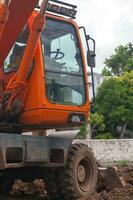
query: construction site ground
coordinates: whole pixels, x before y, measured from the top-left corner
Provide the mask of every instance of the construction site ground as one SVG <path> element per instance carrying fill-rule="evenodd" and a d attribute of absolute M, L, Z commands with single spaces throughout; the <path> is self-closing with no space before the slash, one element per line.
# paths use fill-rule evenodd
<path fill-rule="evenodd" d="M 90 196 L 87 200 L 133 200 L 133 167 L 129 166 L 125 166 L 123 167 L 115 167 L 99 168 L 98 179 L 96 190 L 95 194 Z M 20 180 L 16 180 L 15 184 L 13 186 L 10 197 L 2 196 L 0 196 L 0 200 L 50 200 L 45 189 L 45 184 L 43 180 L 35 180 L 34 182 L 30 183 L 25 183 Z"/>

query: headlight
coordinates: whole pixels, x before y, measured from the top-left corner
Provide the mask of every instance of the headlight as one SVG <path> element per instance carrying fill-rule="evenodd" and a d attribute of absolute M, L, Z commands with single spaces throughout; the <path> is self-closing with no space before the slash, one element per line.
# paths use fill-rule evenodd
<path fill-rule="evenodd" d="M 75 123 L 79 124 L 80 122 L 80 124 L 85 122 L 85 115 L 84 114 L 76 113 L 72 113 L 69 118 L 69 122 L 71 123 Z"/>
<path fill-rule="evenodd" d="M 81 121 L 79 115 L 72 115 L 71 120 L 72 123 L 80 123 Z"/>

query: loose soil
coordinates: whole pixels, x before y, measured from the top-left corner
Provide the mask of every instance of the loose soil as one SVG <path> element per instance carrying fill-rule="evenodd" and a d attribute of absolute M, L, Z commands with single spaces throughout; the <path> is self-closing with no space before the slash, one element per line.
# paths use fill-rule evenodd
<path fill-rule="evenodd" d="M 126 166 L 126 167 L 119 168 L 121 167 L 117 167 L 99 168 L 98 171 L 98 180 L 96 189 L 96 193 L 88 199 L 86 200 L 133 200 L 133 167 Z M 45 183 L 41 180 L 35 180 L 34 182 L 30 183 L 24 183 L 20 180 L 16 180 L 15 184 L 14 184 L 12 189 L 11 194 L 12 195 L 14 200 L 17 199 L 16 197 L 19 197 L 19 199 L 28 200 L 30 199 L 34 200 L 34 199 L 31 195 L 35 197 L 36 200 L 38 199 L 49 200 L 47 193 L 45 189 Z M 25 198 L 24 195 L 29 195 Z M 8 200 L 8 198 L 6 199 L 4 200 Z"/>
<path fill-rule="evenodd" d="M 97 191 L 94 195 L 91 200 L 133 200 L 133 168 L 131 167 L 127 167 L 127 166 L 122 168 L 114 167 L 109 167 L 105 170 L 106 169 L 101 169 L 99 170 L 98 181 L 96 191 Z"/>

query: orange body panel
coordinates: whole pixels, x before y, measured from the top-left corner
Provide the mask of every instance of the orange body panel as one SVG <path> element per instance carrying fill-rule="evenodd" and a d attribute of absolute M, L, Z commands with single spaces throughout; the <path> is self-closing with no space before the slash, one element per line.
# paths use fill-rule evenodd
<path fill-rule="evenodd" d="M 79 39 L 80 48 L 81 50 L 81 54 L 83 58 L 83 62 L 85 74 L 86 96 L 86 101 L 84 105 L 80 106 L 73 106 L 63 105 L 52 103 L 49 102 L 46 96 L 45 74 L 45 71 L 44 60 L 42 52 L 41 41 L 39 40 L 35 51 L 34 60 L 34 67 L 31 75 L 28 81 L 28 92 L 26 97 L 25 104 L 24 108 L 19 120 L 24 130 L 29 130 L 46 128 L 46 129 L 50 128 L 71 126 L 73 125 L 69 123 L 69 118 L 72 112 L 73 113 L 80 113 L 85 115 L 87 121 L 88 117 L 89 107 L 90 107 L 88 91 L 88 79 L 87 74 L 84 54 L 82 45 L 79 32 L 79 28 L 75 22 L 73 20 L 48 14 L 47 13 L 47 17 L 72 23 L 75 27 L 77 31 L 77 35 Z M 29 20 L 29 24 L 30 28 L 33 20 L 33 19 L 36 15 L 35 11 Z M 11 74 L 15 74 L 14 73 L 10 73 L 10 75 L 5 75 L 6 77 L 6 81 L 7 83 L 10 78 Z M 0 77 L 4 75 L 0 74 Z"/>
<path fill-rule="evenodd" d="M 8 5 L 2 4 L 1 2 L 0 7 L 0 39 L 1 39 L 3 32 L 5 24 L 6 23 L 8 19 L 9 13 Z"/>
<path fill-rule="evenodd" d="M 0 58 L 0 67 L 2 66 L 4 61 L 10 50 L 12 46 L 22 29 L 28 19 L 35 7 L 38 1 L 39 0 L 11 0 L 9 3 L 8 10 L 9 8 L 9 16 L 7 21 L 4 26 L 4 29 L 2 31 L 2 36 L 0 39 L 0 53 L 1 51 Z"/>

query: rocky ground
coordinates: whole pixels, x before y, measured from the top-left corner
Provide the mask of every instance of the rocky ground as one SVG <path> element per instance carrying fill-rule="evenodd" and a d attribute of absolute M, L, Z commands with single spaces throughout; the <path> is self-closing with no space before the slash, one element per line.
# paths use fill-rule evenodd
<path fill-rule="evenodd" d="M 96 191 L 96 193 L 88 199 L 86 200 L 133 200 L 133 167 L 126 166 L 124 167 L 109 167 L 105 169 L 106 168 L 99 168 L 98 181 Z M 20 199 L 26 200 L 30 199 L 34 200 L 33 196 L 34 196 L 36 200 L 39 199 L 47 200 L 49 199 L 47 195 L 47 193 L 45 189 L 45 183 L 41 180 L 35 180 L 34 182 L 30 183 L 24 183 L 20 180 L 16 180 L 15 184 L 13 186 L 11 194 L 13 200 Z M 8 198 L 2 198 L 2 200 L 8 200 Z M 25 198 L 24 195 L 29 195 Z"/>

